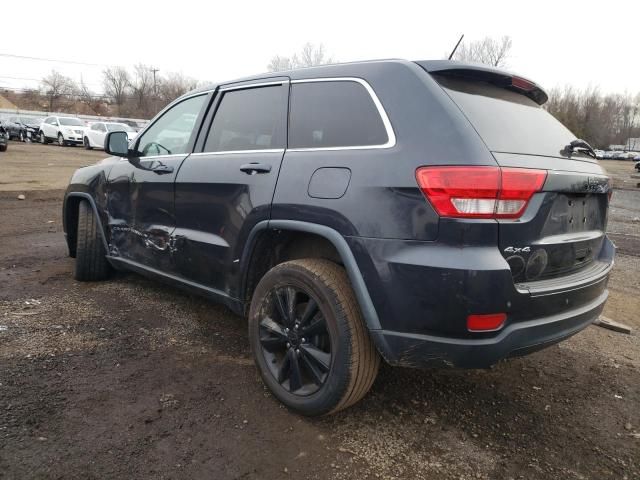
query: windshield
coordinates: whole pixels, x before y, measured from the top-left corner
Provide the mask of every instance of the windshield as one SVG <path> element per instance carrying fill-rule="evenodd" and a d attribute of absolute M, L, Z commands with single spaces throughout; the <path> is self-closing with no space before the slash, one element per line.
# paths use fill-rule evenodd
<path fill-rule="evenodd" d="M 466 116 L 491 151 L 560 157 L 564 147 L 577 138 L 572 132 L 534 101 L 521 94 L 483 82 L 445 76 L 434 74 L 433 76 Z"/>
<path fill-rule="evenodd" d="M 42 123 L 43 119 L 42 118 L 30 117 L 21 117 L 20 120 L 21 123 L 31 125 L 38 124 Z"/>
<path fill-rule="evenodd" d="M 129 132 L 134 131 L 128 125 L 121 123 L 106 123 L 107 130 L 110 132 L 117 131 L 122 131 Z"/>
<path fill-rule="evenodd" d="M 64 126 L 78 126 L 83 127 L 84 123 L 80 120 L 76 118 L 62 117 L 59 120 L 60 124 Z"/>

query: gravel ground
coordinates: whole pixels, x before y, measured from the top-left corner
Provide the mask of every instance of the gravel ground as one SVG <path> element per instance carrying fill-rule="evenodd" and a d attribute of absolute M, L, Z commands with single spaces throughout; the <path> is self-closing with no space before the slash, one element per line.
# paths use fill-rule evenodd
<path fill-rule="evenodd" d="M 624 184 L 614 194 L 609 227 L 620 248 L 611 280 L 606 315 L 634 327 L 630 336 L 591 326 L 567 341 L 527 357 L 511 360 L 482 371 L 383 369 L 370 394 L 356 406 L 331 417 L 311 420 L 287 412 L 263 387 L 251 362 L 245 321 L 219 306 L 130 274 L 118 274 L 109 282 L 81 284 L 71 278 L 72 259 L 67 258 L 60 221 L 62 187 L 74 167 L 94 161 L 103 155 L 72 148 L 11 143 L 7 154 L 1 154 L 0 215 L 0 440 L 0 478 L 154 478 L 279 479 L 283 478 L 388 479 L 640 479 L 640 301 L 640 253 L 639 192 Z M 624 179 L 631 162 L 606 162 L 614 178 Z M 65 158 L 57 178 L 47 164 Z M 27 200 L 16 200 L 20 192 Z"/>

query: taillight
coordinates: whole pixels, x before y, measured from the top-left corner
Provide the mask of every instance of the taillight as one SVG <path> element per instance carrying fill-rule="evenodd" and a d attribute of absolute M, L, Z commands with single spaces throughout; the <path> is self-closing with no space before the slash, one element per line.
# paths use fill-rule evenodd
<path fill-rule="evenodd" d="M 444 217 L 471 218 L 519 218 L 523 213 L 531 197 L 542 188 L 547 174 L 545 170 L 483 166 L 440 166 L 417 168 L 416 177 L 419 186 L 438 214 Z"/>

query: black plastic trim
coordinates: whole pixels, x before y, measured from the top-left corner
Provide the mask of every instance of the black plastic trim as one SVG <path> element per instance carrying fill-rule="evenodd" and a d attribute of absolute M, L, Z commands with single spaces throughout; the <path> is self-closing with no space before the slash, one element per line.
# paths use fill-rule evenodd
<path fill-rule="evenodd" d="M 66 216 L 67 200 L 72 197 L 79 197 L 84 199 L 88 201 L 90 205 L 94 212 L 94 216 L 98 224 L 98 228 L 106 251 L 108 252 L 109 250 L 108 244 L 105 233 L 102 223 L 95 201 L 91 195 L 87 193 L 81 192 L 71 192 L 66 195 L 64 205 L 65 205 L 65 209 L 63 217 L 66 221 Z M 65 230 L 65 236 L 66 234 L 66 228 Z"/>
<path fill-rule="evenodd" d="M 380 321 L 367 288 L 363 277 L 352 252 L 343 236 L 335 230 L 324 225 L 292 220 L 265 220 L 255 225 L 249 235 L 246 246 L 241 259 L 241 269 L 244 278 L 242 288 L 243 293 L 246 287 L 246 273 L 255 238 L 259 231 L 266 229 L 277 230 L 288 230 L 305 232 L 322 236 L 332 243 L 338 252 L 349 277 L 365 321 L 369 330 L 377 330 L 381 329 Z"/>
<path fill-rule="evenodd" d="M 140 274 L 163 282 L 190 292 L 204 296 L 225 305 L 238 314 L 242 314 L 242 302 L 234 298 L 219 290 L 211 288 L 195 282 L 173 275 L 161 271 L 121 257 L 107 256 L 108 260 L 114 267 L 132 271 Z"/>

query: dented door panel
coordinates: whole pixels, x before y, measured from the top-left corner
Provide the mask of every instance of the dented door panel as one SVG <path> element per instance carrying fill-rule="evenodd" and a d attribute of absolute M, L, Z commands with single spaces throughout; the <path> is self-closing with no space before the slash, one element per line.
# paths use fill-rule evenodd
<path fill-rule="evenodd" d="M 141 159 L 141 166 L 152 168 L 160 162 L 165 165 L 173 168 L 173 173 L 160 174 L 138 168 L 124 159 L 111 169 L 108 180 L 107 197 L 109 251 L 110 255 L 120 257 L 165 271 L 172 271 L 173 261 L 171 255 L 171 234 L 175 228 L 174 195 L 174 184 L 177 171 L 187 155 Z"/>

